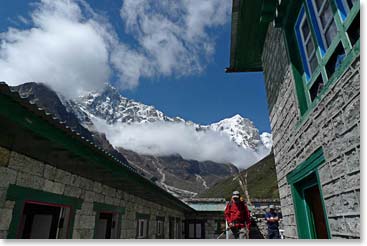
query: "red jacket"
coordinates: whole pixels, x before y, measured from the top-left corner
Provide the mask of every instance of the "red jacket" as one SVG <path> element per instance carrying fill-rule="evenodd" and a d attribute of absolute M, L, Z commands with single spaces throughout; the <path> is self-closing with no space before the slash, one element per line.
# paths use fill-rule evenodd
<path fill-rule="evenodd" d="M 225 209 L 225 218 L 228 223 L 228 224 L 232 223 L 234 228 L 235 227 L 242 228 L 246 226 L 249 230 L 251 224 L 250 217 L 250 213 L 247 206 L 245 202 L 240 201 L 236 203 L 234 200 L 231 200 L 227 205 Z"/>

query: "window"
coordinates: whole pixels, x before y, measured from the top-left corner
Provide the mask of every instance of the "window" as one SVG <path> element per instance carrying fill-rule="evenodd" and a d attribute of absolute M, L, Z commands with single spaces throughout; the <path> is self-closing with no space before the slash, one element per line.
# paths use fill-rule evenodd
<path fill-rule="evenodd" d="M 164 238 L 164 219 L 166 218 L 158 216 L 157 215 L 156 222 L 156 238 Z"/>
<path fill-rule="evenodd" d="M 205 237 L 205 221 L 199 220 L 188 220 L 187 223 L 187 231 L 186 238 L 191 239 L 204 239 Z"/>
<path fill-rule="evenodd" d="M 307 78 L 308 82 L 311 76 L 311 75 L 317 66 L 318 62 L 317 61 L 315 45 L 313 40 L 312 37 L 310 25 L 306 16 L 304 8 L 303 7 L 298 18 L 299 18 L 296 25 L 296 30 L 297 36 L 299 43 L 302 56 L 303 63 Z"/>
<path fill-rule="evenodd" d="M 348 14 L 351 10 L 355 4 L 359 0 L 336 0 L 336 2 L 338 9 L 340 15 L 342 20 L 344 21 L 347 17 Z"/>
<path fill-rule="evenodd" d="M 20 238 L 27 239 L 60 239 L 67 238 L 68 229 L 70 217 L 70 207 L 56 204 L 51 204 L 32 201 L 25 201 L 21 222 L 20 225 Z"/>
<path fill-rule="evenodd" d="M 146 238 L 147 236 L 147 225 L 148 223 L 146 219 L 139 219 L 138 222 L 138 238 Z"/>
<path fill-rule="evenodd" d="M 178 239 L 182 238 L 181 237 L 181 220 L 178 218 L 176 218 L 176 222 L 175 224 L 176 230 L 175 228 L 176 236 L 175 238 Z"/>
<path fill-rule="evenodd" d="M 95 238 L 100 239 L 115 239 L 119 237 L 118 235 L 119 231 L 118 224 L 119 214 L 115 212 L 107 211 L 102 211 L 104 212 L 99 212 L 97 215 L 96 223 L 95 228 L 96 226 Z"/>
<path fill-rule="evenodd" d="M 322 53 L 323 57 L 328 48 L 329 48 L 332 42 L 335 38 L 337 34 L 337 28 L 333 12 L 331 5 L 331 0 L 307 0 L 308 8 L 310 8 L 310 12 L 316 16 L 317 21 L 317 25 L 315 25 L 315 31 L 321 34 L 322 41 L 319 45 L 323 52 Z M 311 8 L 310 3 L 312 6 Z"/>
<path fill-rule="evenodd" d="M 143 214 L 137 213 L 136 216 L 137 225 L 136 228 L 136 238 L 140 239 L 144 239 L 149 238 L 149 217 L 151 217 L 147 214 Z"/>
<path fill-rule="evenodd" d="M 293 66 L 293 70 L 295 78 L 300 110 L 303 116 L 317 103 L 323 92 L 327 90 L 331 83 L 339 78 L 343 72 L 353 60 L 353 58 L 359 55 L 360 26 L 359 1 L 349 0 L 305 0 L 299 3 L 293 2 L 295 13 L 294 17 L 287 17 L 290 21 L 285 26 L 286 32 L 293 28 L 293 34 L 286 34 L 289 51 Z M 298 46 L 299 53 L 294 54 L 292 47 Z M 337 17 L 339 12 L 342 18 Z"/>

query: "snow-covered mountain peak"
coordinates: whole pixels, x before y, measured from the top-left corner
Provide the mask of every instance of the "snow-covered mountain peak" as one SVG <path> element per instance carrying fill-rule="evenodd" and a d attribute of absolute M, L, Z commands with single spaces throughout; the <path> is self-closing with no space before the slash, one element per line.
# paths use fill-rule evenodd
<path fill-rule="evenodd" d="M 272 138 L 272 134 L 265 132 L 263 132 L 260 136 L 261 141 L 263 144 L 267 149 L 271 149 L 273 144 Z"/>
<path fill-rule="evenodd" d="M 230 118 L 224 119 L 216 123 L 214 123 L 208 126 L 211 129 L 215 131 L 221 132 L 221 134 L 225 134 L 229 136 L 229 138 L 237 144 L 237 145 L 247 149 L 248 148 L 255 149 L 260 143 L 260 138 L 258 130 L 254 125 L 253 122 L 245 118 L 238 114 L 237 114 Z"/>
<path fill-rule="evenodd" d="M 94 92 L 80 98 L 79 97 L 78 103 L 79 107 L 84 111 L 88 112 L 93 115 L 102 119 L 106 120 L 108 124 L 114 124 L 119 122 L 124 123 L 142 123 L 160 121 L 183 121 L 178 118 L 171 118 L 164 115 L 161 111 L 157 110 L 154 106 L 146 105 L 124 97 L 120 95 L 117 89 L 110 85 L 107 85 L 103 91 L 98 93 Z"/>
<path fill-rule="evenodd" d="M 257 152 L 264 147 L 271 150 L 271 134 L 265 132 L 260 136 L 259 132 L 252 121 L 237 114 L 231 117 L 209 125 L 201 125 L 191 121 L 187 121 L 179 117 L 171 117 L 167 116 L 162 112 L 158 110 L 153 106 L 143 104 L 127 98 L 120 95 L 119 91 L 107 83 L 105 89 L 101 92 L 91 93 L 79 99 L 76 105 L 82 112 L 105 120 L 108 124 L 112 125 L 120 123 L 129 124 L 142 124 L 154 122 L 160 122 L 183 123 L 189 127 L 193 127 L 198 131 L 215 131 L 227 137 L 239 146 L 247 149 L 251 149 Z M 89 117 L 79 117 L 83 123 L 83 118 L 86 119 Z M 89 122 L 84 122 L 86 126 Z"/>

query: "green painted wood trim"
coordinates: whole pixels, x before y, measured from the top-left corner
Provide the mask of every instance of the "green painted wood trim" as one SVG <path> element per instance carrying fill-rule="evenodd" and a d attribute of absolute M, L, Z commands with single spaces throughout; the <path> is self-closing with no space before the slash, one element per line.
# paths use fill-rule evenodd
<path fill-rule="evenodd" d="M 0 94 L 0 114 L 10 119 L 15 123 L 25 128 L 30 130 L 43 137 L 51 141 L 60 145 L 67 150 L 90 161 L 89 165 L 94 166 L 101 166 L 101 165 L 119 173 L 119 175 L 128 176 L 127 172 L 121 172 L 121 169 L 125 169 L 120 165 L 118 165 L 107 159 L 98 154 L 85 143 L 81 143 L 80 140 L 75 139 L 71 136 L 67 135 L 64 131 L 53 126 L 45 120 L 37 116 L 32 112 L 27 110 L 16 102 L 11 100 L 7 96 Z M 29 119 L 28 121 L 24 119 Z"/>
<path fill-rule="evenodd" d="M 336 21 L 338 32 L 337 36 L 327 51 L 323 58 L 319 53 L 319 47 L 313 28 L 311 33 L 317 50 L 317 56 L 319 64 L 312 76 L 310 82 L 307 84 L 299 56 L 299 49 L 297 44 L 295 41 L 295 35 L 293 29 L 293 25 L 298 14 L 300 8 L 304 1 L 288 1 L 284 0 L 279 8 L 282 12 L 282 20 L 277 24 L 284 29 L 286 40 L 287 53 L 290 60 L 293 75 L 295 83 L 296 92 L 300 114 L 300 119 L 296 126 L 296 130 L 301 126 L 308 117 L 309 114 L 327 91 L 331 84 L 335 82 L 344 72 L 355 58 L 359 56 L 360 45 L 360 41 L 358 40 L 354 47 L 350 47 L 350 43 L 346 31 L 349 26 L 360 11 L 359 3 L 355 4 L 344 23 L 337 20 L 340 19 L 339 14 L 336 10 L 334 5 L 332 3 L 332 7 L 334 11 L 334 18 Z M 346 51 L 346 56 L 341 65 L 334 73 L 331 77 L 327 79 L 325 67 L 340 41 Z M 312 103 L 310 96 L 309 90 L 320 74 L 321 74 L 324 82 L 324 87 L 318 96 L 317 96 Z M 306 7 L 307 18 L 309 19 L 308 9 Z"/>
<path fill-rule="evenodd" d="M 331 236 L 331 231 L 329 223 L 329 221 L 327 213 L 325 204 L 325 200 L 324 199 L 321 199 L 322 207 L 323 207 L 323 211 L 325 219 L 326 226 L 327 228 L 328 237 L 330 240 Z M 319 172 L 316 172 L 316 174 L 318 186 L 320 192 L 321 198 L 324 198 L 323 191 L 320 179 Z"/>
<path fill-rule="evenodd" d="M 321 199 L 323 212 L 327 229 L 328 238 L 331 238 L 330 229 L 328 221 L 328 217 L 326 212 L 325 205 L 323 197 L 322 189 L 318 172 L 318 167 L 325 162 L 322 148 L 320 147 L 305 161 L 299 165 L 291 172 L 287 176 L 287 181 L 289 185 L 290 183 L 297 226 L 298 237 L 301 239 L 311 239 L 316 237 L 315 231 L 311 228 L 315 228 L 310 225 L 314 222 L 311 215 L 309 207 L 305 201 L 304 194 L 304 190 L 313 186 L 317 185 L 320 192 L 320 197 Z M 313 174 L 315 178 L 307 180 L 308 177 L 312 177 Z M 302 188 L 298 185 L 302 182 Z"/>
<path fill-rule="evenodd" d="M 125 208 L 123 207 L 114 206 L 109 204 L 94 202 L 93 205 L 93 210 L 96 211 L 95 222 L 95 226 L 97 224 L 99 215 L 102 212 L 111 212 L 118 213 L 117 230 L 118 230 L 117 235 L 118 239 L 120 237 L 121 233 L 122 215 L 126 214 L 125 213 Z M 97 231 L 95 230 L 97 230 L 96 226 L 94 228 L 94 233 L 93 238 L 96 239 Z"/>
<path fill-rule="evenodd" d="M 27 188 L 11 184 L 7 191 L 6 199 L 11 201 L 15 201 L 15 206 L 13 210 L 12 220 L 10 224 L 8 233 L 7 238 L 12 238 L 13 239 L 17 237 L 17 232 L 19 224 L 22 214 L 24 206 L 25 201 L 29 200 L 48 203 L 52 203 L 71 206 L 71 212 L 69 224 L 68 237 L 72 239 L 72 235 L 76 209 L 80 209 L 82 204 L 82 200 L 80 199 L 48 192 L 37 190 L 31 188 Z"/>
<path fill-rule="evenodd" d="M 145 219 L 149 220 L 150 218 L 150 214 L 138 213 L 137 211 L 136 216 L 136 220 L 141 219 Z"/>
<path fill-rule="evenodd" d="M 62 129 L 57 127 L 45 117 L 41 117 L 36 114 L 22 105 L 12 97 L 4 94 L 0 94 L 0 114 L 15 124 L 29 130 L 37 135 L 42 137 L 60 146 L 66 150 L 88 161 L 88 167 L 99 170 L 103 169 L 112 175 L 116 181 L 116 184 L 121 183 L 120 179 L 128 179 L 140 184 L 146 190 L 160 196 L 168 202 L 173 203 L 176 207 L 186 211 L 194 211 L 192 209 L 177 198 L 173 196 L 163 189 L 131 170 L 131 168 L 122 165 L 111 158 L 104 153 L 86 142 L 82 141 L 79 137 L 74 135 L 74 133 L 67 133 Z"/>
<path fill-rule="evenodd" d="M 360 40 L 358 40 L 351 51 L 347 55 L 344 59 L 339 68 L 335 71 L 333 75 L 329 80 L 327 84 L 325 84 L 323 88 L 319 94 L 308 108 L 303 115 L 301 115 L 300 119 L 297 123 L 295 127 L 295 130 L 297 130 L 308 120 L 309 116 L 313 111 L 314 109 L 319 103 L 326 95 L 329 91 L 329 88 L 344 74 L 354 61 L 356 58 L 360 56 Z"/>
<path fill-rule="evenodd" d="M 305 161 L 297 166 L 294 170 L 287 175 L 287 181 L 289 184 L 293 184 L 299 181 L 311 173 L 320 165 L 325 161 L 322 148 L 320 147 Z"/>
<path fill-rule="evenodd" d="M 103 203 L 94 202 L 93 210 L 96 211 L 106 211 L 117 212 L 123 214 L 125 214 L 125 208 Z"/>

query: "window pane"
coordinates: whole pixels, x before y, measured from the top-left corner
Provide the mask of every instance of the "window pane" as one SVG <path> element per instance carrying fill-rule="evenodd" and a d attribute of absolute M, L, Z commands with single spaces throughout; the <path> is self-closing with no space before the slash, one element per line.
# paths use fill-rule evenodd
<path fill-rule="evenodd" d="M 313 72 L 317 66 L 318 65 L 317 56 L 316 58 L 316 53 L 313 53 L 315 54 L 311 57 L 310 62 L 311 72 Z"/>
<path fill-rule="evenodd" d="M 309 39 L 308 43 L 306 45 L 307 55 L 309 58 L 315 49 L 314 44 L 312 40 L 313 39 Z"/>
<path fill-rule="evenodd" d="M 303 24 L 302 27 L 302 31 L 304 39 L 306 39 L 308 36 L 310 32 L 310 31 L 307 19 L 306 19 Z"/>
<path fill-rule="evenodd" d="M 193 223 L 189 224 L 189 238 L 194 238 L 195 236 L 195 224 L 191 224 Z"/>
<path fill-rule="evenodd" d="M 321 10 L 320 9 L 322 5 L 324 1 L 325 3 L 325 0 L 315 0 L 317 10 Z"/>
<path fill-rule="evenodd" d="M 201 238 L 201 225 L 202 224 L 198 223 L 196 225 L 196 238 Z"/>
<path fill-rule="evenodd" d="M 328 28 L 326 31 L 325 36 L 327 44 L 328 48 L 329 47 L 335 37 L 337 33 L 337 28 L 335 22 L 333 22 Z"/>
<path fill-rule="evenodd" d="M 347 0 L 348 7 L 351 9 L 357 0 Z"/>
<path fill-rule="evenodd" d="M 333 14 L 329 1 L 328 1 L 325 6 L 323 10 L 320 14 L 320 19 L 322 27 L 322 29 L 326 29 L 325 28 L 329 22 L 332 17 L 333 19 Z"/>

